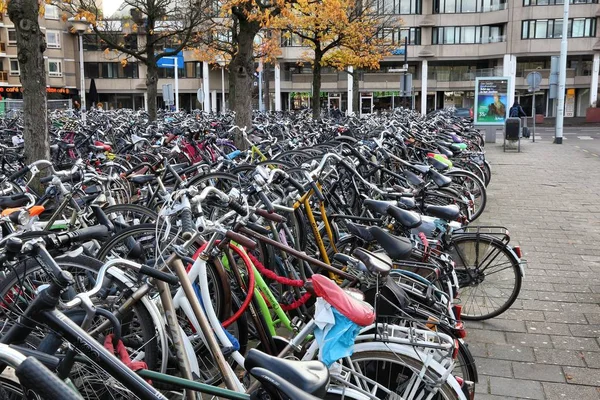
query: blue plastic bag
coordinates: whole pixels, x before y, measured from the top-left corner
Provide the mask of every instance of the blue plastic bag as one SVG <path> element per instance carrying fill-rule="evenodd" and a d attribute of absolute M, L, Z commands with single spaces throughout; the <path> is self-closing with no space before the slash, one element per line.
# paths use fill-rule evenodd
<path fill-rule="evenodd" d="M 353 355 L 354 341 L 362 328 L 337 311 L 334 307 L 330 307 L 334 318 L 335 323 L 329 323 L 324 326 L 322 324 L 318 325 L 314 333 L 319 347 L 319 359 L 329 367 L 339 359 Z"/>

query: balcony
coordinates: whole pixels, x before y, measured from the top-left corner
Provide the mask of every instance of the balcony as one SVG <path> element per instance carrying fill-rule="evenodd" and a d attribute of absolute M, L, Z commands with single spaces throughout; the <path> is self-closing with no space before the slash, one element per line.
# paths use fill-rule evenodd
<path fill-rule="evenodd" d="M 502 67 L 496 67 L 494 68 L 479 69 L 472 71 L 456 71 L 452 70 L 440 71 L 430 70 L 428 76 L 428 80 L 434 80 L 438 82 L 457 82 L 474 81 L 478 77 L 487 77 L 502 76 Z"/>

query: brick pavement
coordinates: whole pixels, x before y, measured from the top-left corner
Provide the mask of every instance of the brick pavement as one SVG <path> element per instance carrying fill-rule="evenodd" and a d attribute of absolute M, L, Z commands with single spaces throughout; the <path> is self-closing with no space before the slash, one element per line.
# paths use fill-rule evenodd
<path fill-rule="evenodd" d="M 476 399 L 481 400 L 525 398 L 555 400 L 577 400 L 600 399 L 600 159 L 579 151 L 569 144 L 553 145 L 547 141 L 539 143 L 524 143 L 521 153 L 503 153 L 501 144 L 486 145 L 486 156 L 492 164 L 493 176 L 488 191 L 488 202 L 486 210 L 478 222 L 482 224 L 505 225 L 510 231 L 512 240 L 521 244 L 528 265 L 520 297 L 509 311 L 493 320 L 467 323 L 468 333 L 467 341 L 475 357 L 480 376 Z"/>

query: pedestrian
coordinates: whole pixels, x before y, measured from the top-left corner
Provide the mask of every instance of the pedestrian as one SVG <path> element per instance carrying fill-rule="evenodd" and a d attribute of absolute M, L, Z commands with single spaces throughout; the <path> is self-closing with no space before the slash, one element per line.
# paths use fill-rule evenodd
<path fill-rule="evenodd" d="M 97 110 L 102 111 L 103 109 L 103 104 L 100 102 L 98 102 L 97 105 Z"/>
<path fill-rule="evenodd" d="M 509 111 L 509 115 L 511 118 L 515 117 L 517 118 L 522 117 L 526 117 L 527 115 L 520 104 L 516 101 L 515 101 L 512 107 L 511 107 Z"/>

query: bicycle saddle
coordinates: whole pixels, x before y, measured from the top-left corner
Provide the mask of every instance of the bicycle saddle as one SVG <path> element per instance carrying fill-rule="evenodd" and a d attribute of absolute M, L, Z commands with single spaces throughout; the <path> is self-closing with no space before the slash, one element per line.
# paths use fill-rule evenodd
<path fill-rule="evenodd" d="M 434 217 L 449 221 L 455 221 L 459 218 L 460 214 L 460 210 L 458 206 L 454 205 L 440 206 L 430 205 L 426 205 L 424 212 Z"/>
<path fill-rule="evenodd" d="M 369 231 L 376 241 L 385 251 L 392 260 L 401 260 L 409 258 L 412 252 L 413 245 L 409 239 L 395 236 L 376 226 L 369 227 Z"/>
<path fill-rule="evenodd" d="M 410 167 L 415 170 L 423 174 L 427 173 L 429 171 L 430 167 L 426 165 L 420 164 L 411 164 Z"/>
<path fill-rule="evenodd" d="M 350 222 L 347 222 L 346 228 L 347 226 L 348 231 L 351 235 L 356 236 L 363 240 L 367 242 L 371 242 L 375 240 L 371 234 L 368 226 L 363 225 Z"/>
<path fill-rule="evenodd" d="M 19 207 L 23 206 L 29 203 L 29 199 L 26 195 L 22 194 L 19 194 L 11 196 L 0 196 L 0 209 L 12 208 Z"/>
<path fill-rule="evenodd" d="M 317 397 L 304 391 L 291 383 L 280 375 L 264 368 L 256 367 L 249 370 L 250 374 L 256 378 L 262 385 L 265 390 L 272 395 L 279 395 L 275 398 L 279 398 L 287 400 L 319 400 L 324 397 L 325 392 L 322 396 Z"/>
<path fill-rule="evenodd" d="M 135 184 L 142 185 L 156 180 L 156 176 L 154 175 L 135 175 L 137 176 L 132 176 L 128 178 L 129 181 Z"/>
<path fill-rule="evenodd" d="M 287 383 L 292 382 L 294 387 L 302 391 L 320 398 L 324 398 L 329 380 L 329 372 L 326 366 L 320 361 L 301 361 L 289 360 L 272 356 L 255 349 L 250 349 L 244 363 L 245 368 L 254 376 L 260 380 L 254 371 L 261 370 L 276 371 L 277 375 L 277 382 L 284 381 Z M 291 398 L 296 399 L 296 397 Z"/>
<path fill-rule="evenodd" d="M 388 209 L 395 201 L 383 201 L 370 199 L 366 199 L 362 202 L 364 206 L 379 214 L 386 214 Z"/>
<path fill-rule="evenodd" d="M 429 157 L 428 160 L 433 167 L 437 170 L 440 171 L 444 171 L 448 169 L 449 167 L 448 165 L 432 157 Z"/>
<path fill-rule="evenodd" d="M 437 147 L 441 154 L 442 154 L 448 157 L 452 157 L 454 155 L 452 151 L 449 150 L 449 149 L 444 146 L 440 145 L 437 146 Z"/>
<path fill-rule="evenodd" d="M 443 175 L 434 170 L 430 170 L 429 174 L 436 185 L 441 188 L 449 186 L 452 182 L 452 178 Z"/>
<path fill-rule="evenodd" d="M 364 264 L 368 271 L 374 274 L 377 274 L 383 277 L 388 275 L 393 265 L 392 261 L 388 255 L 381 253 L 376 253 L 370 252 L 362 248 L 356 248 L 352 253 L 353 257 L 359 260 Z"/>
<path fill-rule="evenodd" d="M 422 223 L 420 215 L 414 212 L 402 209 L 398 207 L 394 206 L 390 206 L 387 210 L 387 214 L 393 218 L 399 223 L 407 229 L 411 229 L 417 227 Z"/>

